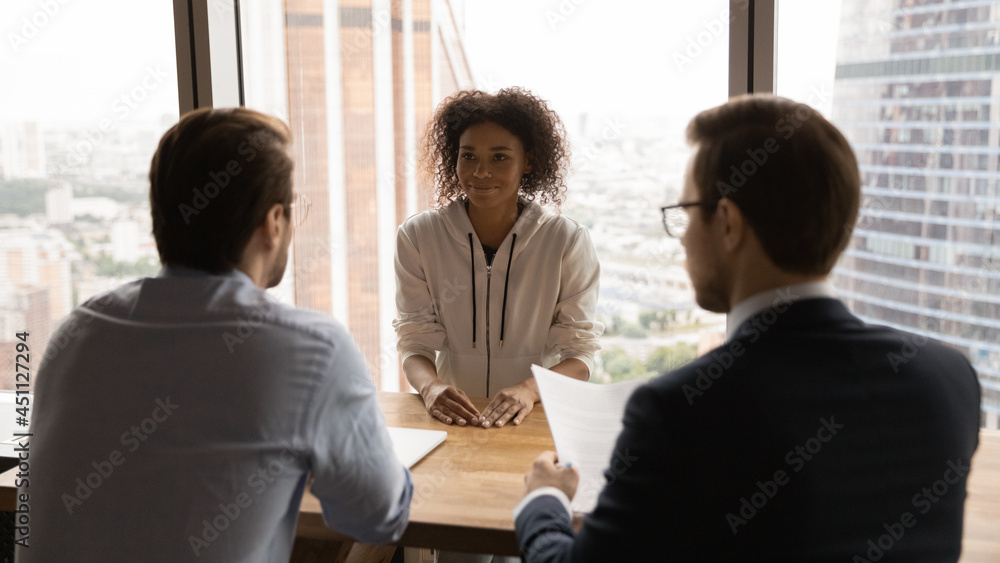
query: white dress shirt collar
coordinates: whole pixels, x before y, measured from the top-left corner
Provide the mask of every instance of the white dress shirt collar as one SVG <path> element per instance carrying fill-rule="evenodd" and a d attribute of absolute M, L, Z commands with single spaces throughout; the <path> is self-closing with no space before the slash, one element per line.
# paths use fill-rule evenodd
<path fill-rule="evenodd" d="M 832 283 L 828 281 L 820 281 L 791 285 L 765 291 L 749 297 L 732 308 L 727 317 L 727 340 L 733 340 L 740 326 L 754 315 L 769 308 L 784 304 L 790 304 L 799 300 L 819 298 L 837 298 L 836 291 Z"/>

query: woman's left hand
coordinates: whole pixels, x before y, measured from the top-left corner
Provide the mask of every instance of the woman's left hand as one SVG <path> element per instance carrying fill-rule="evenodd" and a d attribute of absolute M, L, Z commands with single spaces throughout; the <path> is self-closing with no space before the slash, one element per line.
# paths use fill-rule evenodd
<path fill-rule="evenodd" d="M 486 429 L 492 426 L 501 427 L 508 423 L 513 417 L 513 424 L 520 424 L 531 411 L 535 403 L 538 399 L 537 392 L 529 385 L 523 383 L 500 390 L 494 397 L 487 407 L 482 412 L 480 418 L 480 425 Z"/>

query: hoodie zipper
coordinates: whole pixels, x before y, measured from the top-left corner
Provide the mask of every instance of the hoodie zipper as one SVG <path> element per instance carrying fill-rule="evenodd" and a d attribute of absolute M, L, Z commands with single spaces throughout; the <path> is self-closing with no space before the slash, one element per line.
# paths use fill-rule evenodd
<path fill-rule="evenodd" d="M 492 266 L 491 261 L 486 260 L 487 264 L 486 270 L 487 274 L 486 287 L 486 333 L 487 367 L 487 376 L 486 385 L 487 397 L 490 397 L 491 357 L 490 320 L 490 300 L 491 272 Z M 484 258 L 485 260 L 485 251 Z"/>

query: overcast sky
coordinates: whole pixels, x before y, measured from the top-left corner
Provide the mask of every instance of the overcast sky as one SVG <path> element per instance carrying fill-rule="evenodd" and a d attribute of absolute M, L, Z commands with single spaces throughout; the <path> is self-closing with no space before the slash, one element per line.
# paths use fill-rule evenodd
<path fill-rule="evenodd" d="M 691 115 L 696 109 L 724 101 L 727 94 L 728 23 L 722 14 L 729 0 L 715 0 L 689 3 L 637 0 L 506 0 L 502 2 L 471 1 L 466 4 L 466 46 L 478 82 L 488 85 L 521 85 L 550 100 L 560 113 L 570 114 L 583 112 L 642 115 Z M 702 45 L 697 44 L 698 34 L 702 32 Z M 687 52 L 689 39 L 696 45 Z"/>
<path fill-rule="evenodd" d="M 724 102 L 728 94 L 728 0 L 689 2 L 654 0 L 506 0 L 499 2 L 472 0 L 466 3 L 466 44 L 478 81 L 488 85 L 522 85 L 549 99 L 560 113 L 590 112 L 688 118 L 703 109 Z M 814 89 L 831 88 L 841 0 L 780 0 L 778 93 L 805 101 Z"/>
<path fill-rule="evenodd" d="M 656 0 L 467 0 L 465 7 L 466 46 L 478 86 L 491 89 L 509 85 L 521 85 L 550 100 L 555 109 L 569 119 L 582 111 L 597 115 L 689 117 L 701 110 L 724 101 L 727 95 L 728 24 L 724 12 L 729 0 L 686 2 Z M 121 104 L 130 102 L 131 118 L 158 120 L 164 112 L 177 114 L 172 3 L 165 0 L 102 0 L 91 2 L 69 2 L 50 16 L 35 1 L 0 2 L 0 63 L 4 85 L 0 90 L 0 121 L 40 120 L 90 122 L 120 115 Z M 803 100 L 832 83 L 840 0 L 781 0 L 779 92 Z M 162 71 L 172 78 L 156 83 Z M 141 101 L 121 99 L 133 95 L 144 97 Z"/>
<path fill-rule="evenodd" d="M 96 123 L 105 118 L 113 119 L 122 115 L 115 107 L 128 107 L 131 118 L 158 120 L 163 112 L 177 113 L 176 63 L 174 55 L 173 15 L 172 2 L 165 0 L 107 0 L 50 2 L 59 6 L 59 12 L 48 15 L 36 0 L 4 0 L 0 5 L 0 69 L 3 85 L 0 89 L 0 121 L 68 121 Z M 147 77 L 151 70 L 156 77 L 161 70 L 168 78 L 158 83 Z M 139 102 L 120 98 L 133 95 L 144 98 Z"/>

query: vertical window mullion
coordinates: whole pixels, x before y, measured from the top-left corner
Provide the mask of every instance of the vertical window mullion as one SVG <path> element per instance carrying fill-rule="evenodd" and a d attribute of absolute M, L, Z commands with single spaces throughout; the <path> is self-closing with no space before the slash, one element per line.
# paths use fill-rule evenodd
<path fill-rule="evenodd" d="M 174 14 L 178 72 L 179 110 L 182 115 L 194 109 L 205 107 L 221 107 L 243 105 L 242 71 L 240 56 L 238 17 L 238 0 L 219 1 L 199 0 L 174 0 Z"/>

